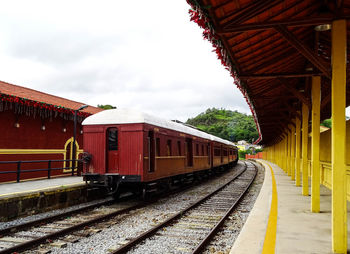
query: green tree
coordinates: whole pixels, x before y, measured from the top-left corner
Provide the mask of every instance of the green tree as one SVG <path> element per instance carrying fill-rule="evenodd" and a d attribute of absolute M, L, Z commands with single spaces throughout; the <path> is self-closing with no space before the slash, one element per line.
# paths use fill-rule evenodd
<path fill-rule="evenodd" d="M 332 128 L 332 120 L 330 119 L 325 119 L 320 125 L 328 128 Z"/>
<path fill-rule="evenodd" d="M 246 140 L 250 142 L 252 139 L 256 140 L 258 138 L 258 134 L 253 117 L 236 111 L 226 110 L 222 108 L 220 109 L 214 108 L 210 108 L 193 118 L 188 119 L 186 123 L 194 126 L 206 132 L 234 142 L 240 140 Z"/>
<path fill-rule="evenodd" d="M 116 107 L 108 104 L 104 105 L 100 104 L 102 105 L 98 104 L 97 107 L 107 110 L 110 109 L 116 109 Z"/>

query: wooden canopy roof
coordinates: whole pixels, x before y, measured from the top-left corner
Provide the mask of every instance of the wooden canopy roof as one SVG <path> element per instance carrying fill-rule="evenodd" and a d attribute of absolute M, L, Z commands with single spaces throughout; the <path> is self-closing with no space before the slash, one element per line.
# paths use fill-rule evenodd
<path fill-rule="evenodd" d="M 334 19 L 348 19 L 350 15 L 350 0 L 343 0 L 212 0 L 187 0 L 192 7 L 190 11 L 191 19 L 204 29 L 203 36 L 211 42 L 223 64 L 231 73 L 235 83 L 245 96 L 255 118 L 260 135 L 259 142 L 266 145 L 278 142 L 295 117 L 300 117 L 301 102 L 311 106 L 311 76 L 321 75 L 321 120 L 329 118 L 331 114 L 331 30 L 323 31 L 316 31 L 316 25 L 331 24 Z M 350 96 L 348 96 L 346 105 L 350 105 Z M 348 21 L 348 44 L 350 25 Z M 348 85 L 346 93 L 350 93 Z"/>

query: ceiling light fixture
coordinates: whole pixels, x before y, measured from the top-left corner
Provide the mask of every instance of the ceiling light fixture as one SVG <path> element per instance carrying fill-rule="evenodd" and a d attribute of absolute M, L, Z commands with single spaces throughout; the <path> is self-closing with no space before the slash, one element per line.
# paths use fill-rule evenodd
<path fill-rule="evenodd" d="M 323 31 L 327 31 L 331 29 L 331 24 L 322 24 L 314 27 L 315 31 L 321 32 Z"/>

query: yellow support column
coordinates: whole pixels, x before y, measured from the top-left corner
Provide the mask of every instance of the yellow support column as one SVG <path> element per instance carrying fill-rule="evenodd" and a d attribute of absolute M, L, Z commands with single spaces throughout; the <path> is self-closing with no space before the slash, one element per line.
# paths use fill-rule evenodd
<path fill-rule="evenodd" d="M 291 138 L 291 179 L 294 180 L 295 180 L 295 128 L 293 125 L 291 129 L 292 130 L 291 135 L 292 133 Z"/>
<path fill-rule="evenodd" d="M 280 149 L 279 147 L 280 151 L 280 167 L 283 168 L 283 163 L 285 159 L 283 156 L 283 143 L 284 145 L 283 141 L 283 139 L 280 143 Z"/>
<path fill-rule="evenodd" d="M 311 212 L 320 212 L 320 164 L 319 160 L 320 138 L 320 98 L 321 78 L 318 76 L 312 78 L 312 122 L 311 145 Z"/>
<path fill-rule="evenodd" d="M 346 97 L 346 57 L 347 47 L 346 37 L 347 35 L 346 20 L 337 20 L 332 22 L 332 89 L 331 93 L 332 99 L 332 128 L 331 132 L 332 138 L 332 248 L 335 253 L 347 253 L 347 215 L 346 192 L 346 169 L 345 165 L 346 129 L 345 117 Z"/>
<path fill-rule="evenodd" d="M 300 125 L 300 119 L 298 118 L 296 118 L 296 143 L 295 160 L 295 175 L 296 183 L 295 181 L 296 186 L 300 186 L 301 179 L 300 176 L 300 149 L 301 147 L 300 140 L 301 142 L 300 137 L 301 128 Z"/>
<path fill-rule="evenodd" d="M 278 158 L 277 164 L 280 168 L 281 166 L 280 162 L 281 164 L 281 158 L 280 147 L 281 142 L 277 144 Z"/>
<path fill-rule="evenodd" d="M 293 131 L 293 127 L 290 127 L 289 138 L 288 150 L 289 154 L 287 155 L 289 155 L 288 168 L 288 176 L 291 176 L 292 168 L 292 141 Z"/>
<path fill-rule="evenodd" d="M 305 197 L 309 195 L 308 176 L 308 160 L 307 156 L 308 142 L 308 115 L 309 111 L 307 106 L 308 105 L 302 104 L 302 193 Z"/>
<path fill-rule="evenodd" d="M 287 158 L 287 162 L 286 171 L 287 175 L 290 175 L 290 137 L 291 135 L 289 130 L 288 129 L 287 138 L 287 144 L 286 148 Z"/>
<path fill-rule="evenodd" d="M 284 156 L 284 165 L 283 169 L 285 172 L 286 174 L 287 172 L 287 145 L 288 137 L 287 134 L 284 140 L 284 148 L 283 146 L 284 152 L 283 150 Z"/>

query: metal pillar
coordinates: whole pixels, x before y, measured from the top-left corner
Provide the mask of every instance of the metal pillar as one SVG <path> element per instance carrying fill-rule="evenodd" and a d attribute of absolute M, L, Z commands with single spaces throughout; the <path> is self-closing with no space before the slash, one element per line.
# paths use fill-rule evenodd
<path fill-rule="evenodd" d="M 302 193 L 305 197 L 309 195 L 308 172 L 308 160 L 307 156 L 308 142 L 308 115 L 309 111 L 307 105 L 303 104 L 302 105 Z"/>
<path fill-rule="evenodd" d="M 332 23 L 332 99 L 332 168 L 332 247 L 334 252 L 339 253 L 347 253 L 347 215 L 346 192 L 346 169 L 345 165 L 346 131 L 345 113 L 346 101 L 346 61 L 347 43 L 346 39 L 347 33 L 346 24 L 346 20 L 337 20 Z"/>
<path fill-rule="evenodd" d="M 296 183 L 295 181 L 296 186 L 300 186 L 301 179 L 300 176 L 300 157 L 301 139 L 300 141 L 301 136 L 300 133 L 301 135 L 300 119 L 298 118 L 296 118 L 296 139 L 295 164 L 295 175 Z"/>
<path fill-rule="evenodd" d="M 319 159 L 320 139 L 320 99 L 321 79 L 318 75 L 312 78 L 312 123 L 311 146 L 311 204 L 311 212 L 320 212 L 320 163 Z"/>

